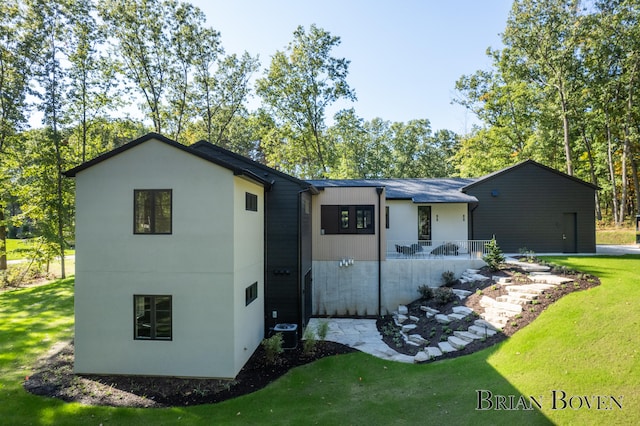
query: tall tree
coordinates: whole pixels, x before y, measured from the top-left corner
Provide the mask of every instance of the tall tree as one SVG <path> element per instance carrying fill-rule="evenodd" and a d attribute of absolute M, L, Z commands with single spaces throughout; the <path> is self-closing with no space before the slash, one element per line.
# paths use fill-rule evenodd
<path fill-rule="evenodd" d="M 8 170 L 7 158 L 11 155 L 11 141 L 15 139 L 16 134 L 27 121 L 26 112 L 26 96 L 29 91 L 29 82 L 33 65 L 35 42 L 30 24 L 25 18 L 25 7 L 22 2 L 15 0 L 7 0 L 0 3 L 0 271 L 6 270 L 6 228 L 5 210 L 10 198 L 11 180 L 11 174 Z"/>
<path fill-rule="evenodd" d="M 331 57 L 331 51 L 340 44 L 340 38 L 312 24 L 308 32 L 300 25 L 294 32 L 294 39 L 288 46 L 285 52 L 280 51 L 276 52 L 264 77 L 257 81 L 257 92 L 266 107 L 270 109 L 277 119 L 278 124 L 287 128 L 288 138 L 281 141 L 294 145 L 286 148 L 288 152 L 296 156 L 289 161 L 301 165 L 303 176 L 310 177 L 328 176 L 331 165 L 329 161 L 330 141 L 324 136 L 326 108 L 340 99 L 355 100 L 355 93 L 349 86 L 346 80 L 349 63 L 348 59 Z M 267 157 L 274 154 L 266 151 Z"/>

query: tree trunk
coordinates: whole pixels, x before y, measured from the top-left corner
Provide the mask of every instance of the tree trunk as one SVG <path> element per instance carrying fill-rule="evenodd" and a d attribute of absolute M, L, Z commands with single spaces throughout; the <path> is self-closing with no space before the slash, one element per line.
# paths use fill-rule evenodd
<path fill-rule="evenodd" d="M 593 155 L 591 143 L 587 135 L 583 124 L 581 127 L 581 131 L 584 142 L 587 149 L 591 181 L 594 185 L 598 186 L 598 182 L 597 177 L 595 170 L 595 161 Z M 602 220 L 602 213 L 600 205 L 600 201 L 597 189 L 595 192 L 595 212 L 597 220 Z"/>
<path fill-rule="evenodd" d="M 613 218 L 615 225 L 619 225 L 618 216 L 618 207 L 617 192 L 615 174 L 615 169 L 614 165 L 613 156 L 612 138 L 608 114 L 605 111 L 605 120 L 607 143 L 607 160 L 612 188 L 612 210 Z"/>
<path fill-rule="evenodd" d="M 564 144 L 564 148 L 566 161 L 567 173 L 568 175 L 573 176 L 572 154 L 571 155 L 570 136 L 568 110 L 567 103 L 564 92 L 561 88 L 559 92 L 561 100 L 562 116 L 563 122 Z"/>

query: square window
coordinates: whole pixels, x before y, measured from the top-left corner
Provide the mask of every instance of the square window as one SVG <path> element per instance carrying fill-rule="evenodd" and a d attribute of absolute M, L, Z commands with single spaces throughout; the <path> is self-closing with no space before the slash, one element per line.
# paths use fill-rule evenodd
<path fill-rule="evenodd" d="M 172 190 L 168 189 L 162 190 L 134 190 L 134 234 L 172 234 Z"/>
<path fill-rule="evenodd" d="M 164 295 L 134 295 L 134 339 L 139 340 L 172 340 L 172 296 Z"/>

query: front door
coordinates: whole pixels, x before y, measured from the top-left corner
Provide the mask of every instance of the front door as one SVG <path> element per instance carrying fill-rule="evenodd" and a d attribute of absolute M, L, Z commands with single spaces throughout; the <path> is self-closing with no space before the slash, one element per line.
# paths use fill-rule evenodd
<path fill-rule="evenodd" d="M 563 253 L 577 253 L 577 215 L 574 211 L 570 213 L 563 213 Z"/>
<path fill-rule="evenodd" d="M 431 206 L 418 206 L 418 240 L 432 240 L 431 217 Z"/>

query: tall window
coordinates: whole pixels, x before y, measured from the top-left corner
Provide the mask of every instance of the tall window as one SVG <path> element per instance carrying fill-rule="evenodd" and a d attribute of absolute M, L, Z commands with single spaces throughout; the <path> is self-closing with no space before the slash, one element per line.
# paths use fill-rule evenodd
<path fill-rule="evenodd" d="M 172 190 L 168 189 L 159 190 L 134 190 L 134 234 L 172 234 Z"/>
<path fill-rule="evenodd" d="M 258 211 L 258 199 L 257 195 L 247 192 L 245 194 L 245 209 L 249 211 Z"/>
<path fill-rule="evenodd" d="M 345 206 L 333 205 L 321 205 L 321 229 L 324 234 L 375 234 L 374 217 L 375 213 L 375 209 L 373 205 L 349 205 Z"/>
<path fill-rule="evenodd" d="M 134 338 L 142 340 L 172 340 L 172 297 L 167 295 L 134 295 Z"/>
<path fill-rule="evenodd" d="M 418 240 L 432 240 L 431 217 L 431 206 L 418 206 Z"/>
<path fill-rule="evenodd" d="M 246 306 L 250 304 L 252 302 L 257 299 L 258 295 L 258 283 L 256 282 L 251 285 L 245 289 L 245 300 Z"/>

